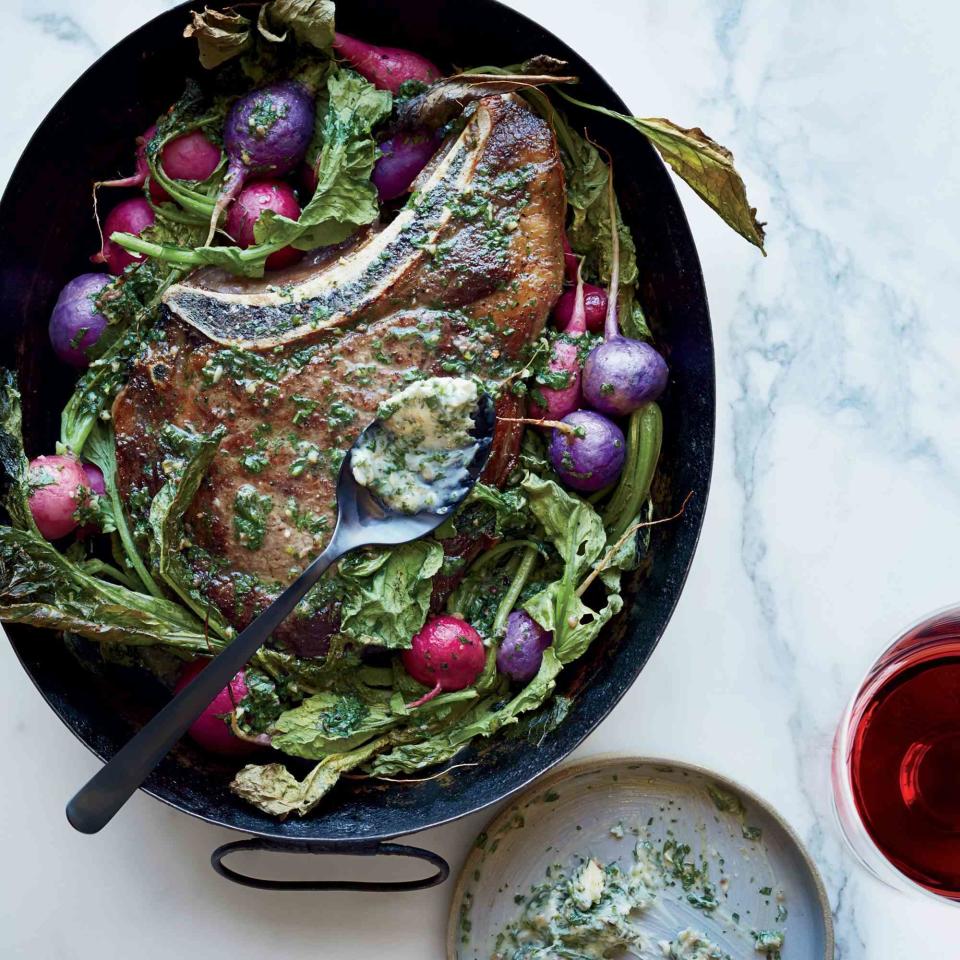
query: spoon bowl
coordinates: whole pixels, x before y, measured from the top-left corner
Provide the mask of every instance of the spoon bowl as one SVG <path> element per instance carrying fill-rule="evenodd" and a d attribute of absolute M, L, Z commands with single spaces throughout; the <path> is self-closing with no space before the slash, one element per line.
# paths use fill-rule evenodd
<path fill-rule="evenodd" d="M 338 478 L 337 489 L 338 521 L 331 542 L 339 539 L 345 544 L 348 538 L 357 538 L 355 543 L 346 550 L 362 545 L 391 546 L 413 541 L 431 532 L 441 525 L 464 499 L 478 480 L 490 455 L 495 424 L 495 404 L 488 394 L 480 394 L 474 416 L 474 427 L 468 432 L 474 441 L 468 453 L 470 458 L 466 465 L 467 476 L 461 484 L 451 489 L 442 505 L 413 514 L 406 514 L 391 508 L 376 495 L 357 481 L 352 470 L 353 451 L 368 444 L 374 434 L 385 429 L 381 420 L 373 420 L 362 432 L 344 459 Z"/>

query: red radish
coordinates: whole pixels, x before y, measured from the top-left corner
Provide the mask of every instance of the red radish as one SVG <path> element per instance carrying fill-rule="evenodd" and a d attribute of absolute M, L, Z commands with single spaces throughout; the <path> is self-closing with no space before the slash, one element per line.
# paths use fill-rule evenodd
<path fill-rule="evenodd" d="M 151 176 L 148 182 L 149 195 L 152 202 L 156 205 L 167 202 L 171 200 L 170 196 L 164 188 Z"/>
<path fill-rule="evenodd" d="M 146 157 L 146 146 L 153 137 L 156 131 L 156 125 L 152 125 L 140 136 L 136 137 L 135 173 L 129 177 L 99 182 L 95 186 L 114 187 L 139 187 L 143 185 L 149 173 Z"/>
<path fill-rule="evenodd" d="M 486 654 L 482 639 L 476 630 L 463 620 L 449 615 L 441 615 L 432 619 L 413 637 L 411 649 L 402 652 L 402 664 L 413 679 L 432 688 L 428 693 L 406 706 L 411 709 L 430 701 L 440 693 L 461 690 L 471 685 L 485 668 Z"/>
<path fill-rule="evenodd" d="M 586 327 L 591 333 L 598 333 L 602 332 L 607 309 L 607 292 L 594 284 L 584 283 L 583 288 L 584 307 Z M 572 317 L 576 299 L 576 290 L 565 290 L 554 307 L 553 313 L 554 325 L 561 330 L 568 326 Z"/>
<path fill-rule="evenodd" d="M 216 145 L 200 130 L 193 130 L 171 140 L 164 145 L 160 153 L 160 168 L 167 177 L 178 180 L 204 181 L 213 173 L 221 162 L 222 154 L 220 148 Z"/>
<path fill-rule="evenodd" d="M 572 249 L 566 234 L 563 234 L 563 241 L 564 269 L 566 283 L 576 284 L 579 267 L 579 259 Z"/>
<path fill-rule="evenodd" d="M 247 183 L 238 195 L 229 210 L 226 222 L 226 231 L 240 248 L 247 248 L 255 243 L 254 225 L 264 211 L 270 210 L 295 221 L 299 217 L 301 210 L 292 187 L 284 181 L 272 180 L 258 180 Z M 269 255 L 265 262 L 266 269 L 275 269 L 296 262 L 303 254 L 289 245 Z"/>
<path fill-rule="evenodd" d="M 109 239 L 114 232 L 129 233 L 136 236 L 155 222 L 155 215 L 147 200 L 143 196 L 122 201 L 107 214 L 103 224 L 103 243 L 100 251 L 90 257 L 91 262 L 106 264 L 111 273 L 118 275 L 131 263 L 142 261 L 144 256 L 130 253 Z"/>
<path fill-rule="evenodd" d="M 567 385 L 559 388 L 541 387 L 533 395 L 531 406 L 532 416 L 557 421 L 580 408 L 581 392 L 581 375 L 578 340 L 586 331 L 584 296 L 584 285 L 578 272 L 577 286 L 574 295 L 574 304 L 570 317 L 559 338 L 554 342 L 548 368 L 552 373 L 567 374 Z"/>
<path fill-rule="evenodd" d="M 335 51 L 346 59 L 360 74 L 379 88 L 389 90 L 395 94 L 406 80 L 414 80 L 430 85 L 442 75 L 436 66 L 421 55 L 405 49 L 373 45 L 338 32 L 335 36 L 333 47 Z"/>
<path fill-rule="evenodd" d="M 48 540 L 56 540 L 74 531 L 78 525 L 74 514 L 82 499 L 82 491 L 87 485 L 87 477 L 79 461 L 72 457 L 59 455 L 38 456 L 28 464 L 28 483 L 32 491 L 28 503 L 39 532 Z"/>
<path fill-rule="evenodd" d="M 229 716 L 248 693 L 244 672 L 240 670 L 227 686 L 219 692 L 200 716 L 189 728 L 189 735 L 197 744 L 210 752 L 233 755 L 243 755 L 257 749 L 257 745 L 234 735 L 229 724 Z M 178 693 L 192 681 L 208 664 L 208 660 L 196 660 L 185 665 L 175 686 L 174 692 Z"/>

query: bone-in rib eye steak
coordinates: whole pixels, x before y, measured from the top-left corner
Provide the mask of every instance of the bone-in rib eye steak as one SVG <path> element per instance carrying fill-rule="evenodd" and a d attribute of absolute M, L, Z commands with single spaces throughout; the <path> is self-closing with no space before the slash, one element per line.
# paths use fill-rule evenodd
<path fill-rule="evenodd" d="M 453 134 L 416 183 L 413 200 L 379 231 L 371 230 L 341 251 L 310 260 L 279 280 L 246 281 L 201 272 L 166 292 L 164 321 L 134 365 L 131 376 L 113 405 L 120 493 L 135 520 L 165 481 L 162 437 L 168 424 L 203 434 L 223 425 L 227 434 L 185 519 L 187 553 L 201 589 L 233 625 L 241 627 L 325 545 L 334 517 L 335 479 L 342 457 L 382 400 L 419 376 L 470 372 L 496 384 L 522 364 L 526 347 L 538 337 L 561 290 L 564 187 L 562 168 L 551 128 L 518 97 L 486 97 L 470 109 L 460 134 Z M 519 434 L 515 425 L 500 423 L 484 480 L 501 484 L 515 463 Z M 309 635 L 329 633 L 335 610 L 295 624 L 297 647 L 310 650 Z M 516 415 L 518 403 L 506 389 L 497 402 L 500 415 Z"/>

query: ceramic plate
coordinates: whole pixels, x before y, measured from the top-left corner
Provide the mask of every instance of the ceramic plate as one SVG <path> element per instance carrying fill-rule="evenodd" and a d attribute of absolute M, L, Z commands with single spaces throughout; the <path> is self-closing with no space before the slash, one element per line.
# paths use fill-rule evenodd
<path fill-rule="evenodd" d="M 631 868 L 638 839 L 651 851 L 676 850 L 676 844 L 689 845 L 688 861 L 708 880 L 719 906 L 704 905 L 701 886 L 672 882 L 657 887 L 654 905 L 638 914 L 649 945 L 640 956 L 664 957 L 660 944 L 689 928 L 703 934 L 734 960 L 764 960 L 765 954 L 755 951 L 753 931 L 776 929 L 785 933 L 781 960 L 832 960 L 834 954 L 832 920 L 822 880 L 796 835 L 774 810 L 743 787 L 706 770 L 686 764 L 645 758 L 600 757 L 569 765 L 544 778 L 498 815 L 477 839 L 454 892 L 448 928 L 448 960 L 491 960 L 498 934 L 520 914 L 531 887 L 543 883 L 550 866 L 575 867 L 583 856 Z"/>

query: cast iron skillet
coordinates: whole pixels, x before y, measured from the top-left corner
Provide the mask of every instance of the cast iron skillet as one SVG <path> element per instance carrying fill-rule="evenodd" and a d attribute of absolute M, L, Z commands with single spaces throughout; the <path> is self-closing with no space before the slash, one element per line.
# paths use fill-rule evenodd
<path fill-rule="evenodd" d="M 626 587 L 626 610 L 582 659 L 563 671 L 556 692 L 573 700 L 562 725 L 534 740 L 500 735 L 459 755 L 454 762 L 481 761 L 432 781 L 402 785 L 359 780 L 342 782 L 311 816 L 278 822 L 235 798 L 226 787 L 235 769 L 185 742 L 148 779 L 143 789 L 180 811 L 253 836 L 242 848 L 417 856 L 438 868 L 432 877 L 399 883 L 406 890 L 441 882 L 449 872 L 444 861 L 431 852 L 383 841 L 450 821 L 508 797 L 564 758 L 598 725 L 637 677 L 659 639 L 681 592 L 699 535 L 709 485 L 714 435 L 714 369 L 707 301 L 696 251 L 671 178 L 652 148 L 626 125 L 571 109 L 570 117 L 612 152 L 616 166 L 619 198 L 638 245 L 644 309 L 672 368 L 670 386 L 662 401 L 666 434 L 654 494 L 660 516 L 674 512 L 690 490 L 694 494 L 681 520 L 654 529 L 646 565 Z M 24 427 L 28 456 L 52 451 L 58 434 L 59 412 L 72 388 L 73 377 L 52 354 L 45 328 L 61 284 L 91 267 L 86 257 L 98 247 L 89 201 L 91 182 L 132 168 L 133 141 L 182 90 L 185 75 L 201 75 L 194 44 L 181 37 L 190 4 L 184 4 L 150 21 L 103 56 L 64 95 L 37 129 L 15 170 L 0 205 L 0 363 L 17 369 L 24 396 Z M 337 26 L 370 41 L 416 49 L 445 68 L 489 63 L 510 64 L 543 52 L 566 60 L 581 79 L 580 98 L 623 111 L 626 107 L 590 65 L 544 28 L 493 0 L 341 0 Z M 167 692 L 147 673 L 105 663 L 84 645 L 70 649 L 56 636 L 13 624 L 7 629 L 14 649 L 41 694 L 66 725 L 100 758 L 110 757 L 163 702 Z M 242 877 L 220 862 L 236 843 L 215 850 L 213 864 L 224 875 L 249 885 L 329 889 L 351 886 L 340 882 L 284 882 Z M 357 884 L 354 889 L 397 889 L 397 884 Z M 121 198 L 104 191 L 104 207 Z"/>

